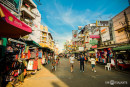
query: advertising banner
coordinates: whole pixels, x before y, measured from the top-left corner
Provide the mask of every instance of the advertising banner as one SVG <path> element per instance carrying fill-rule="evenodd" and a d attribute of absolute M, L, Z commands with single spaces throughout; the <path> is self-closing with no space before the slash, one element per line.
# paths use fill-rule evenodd
<path fill-rule="evenodd" d="M 79 47 L 79 51 L 84 51 L 84 47 Z"/>
<path fill-rule="evenodd" d="M 90 38 L 100 38 L 100 36 L 98 35 L 90 35 Z"/>
<path fill-rule="evenodd" d="M 73 41 L 77 41 L 78 39 L 78 30 L 72 30 L 72 39 Z"/>
<path fill-rule="evenodd" d="M 79 38 L 83 38 L 84 36 L 84 34 L 79 34 L 78 36 Z"/>
<path fill-rule="evenodd" d="M 102 42 L 110 40 L 110 36 L 109 29 L 108 27 L 101 27 L 101 34 Z"/>
<path fill-rule="evenodd" d="M 90 40 L 90 44 L 94 45 L 98 44 L 98 41 L 96 40 Z"/>
<path fill-rule="evenodd" d="M 97 48 L 97 45 L 93 45 L 95 46 L 92 46 L 92 48 Z"/>
<path fill-rule="evenodd" d="M 103 27 L 108 26 L 108 21 L 104 21 L 98 20 L 96 22 L 96 26 L 99 27 Z"/>
<path fill-rule="evenodd" d="M 78 30 L 82 30 L 84 28 L 82 26 L 78 26 Z"/>

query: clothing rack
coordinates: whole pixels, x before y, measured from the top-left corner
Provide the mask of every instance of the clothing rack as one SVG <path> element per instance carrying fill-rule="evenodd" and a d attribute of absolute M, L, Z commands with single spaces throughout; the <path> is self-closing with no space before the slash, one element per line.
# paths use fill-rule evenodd
<path fill-rule="evenodd" d="M 10 38 L 8 40 L 13 42 L 21 44 L 26 45 L 26 43 L 20 41 Z"/>

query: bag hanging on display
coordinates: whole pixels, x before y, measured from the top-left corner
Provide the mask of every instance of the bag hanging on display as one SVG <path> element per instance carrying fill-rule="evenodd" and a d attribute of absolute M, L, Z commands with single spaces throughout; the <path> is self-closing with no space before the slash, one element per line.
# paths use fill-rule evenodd
<path fill-rule="evenodd" d="M 29 47 L 30 46 L 26 46 L 25 49 L 25 53 L 28 53 Z"/>

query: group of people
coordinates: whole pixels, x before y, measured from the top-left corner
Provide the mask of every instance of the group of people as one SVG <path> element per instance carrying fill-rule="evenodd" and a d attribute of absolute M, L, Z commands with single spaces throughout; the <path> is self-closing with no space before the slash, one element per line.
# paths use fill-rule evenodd
<path fill-rule="evenodd" d="M 56 71 L 56 64 L 57 66 L 60 62 L 59 63 L 60 57 L 56 55 L 54 56 L 53 56 L 51 60 L 52 64 L 52 70 L 51 68 L 52 71 Z"/>
<path fill-rule="evenodd" d="M 90 60 L 92 68 L 92 71 L 95 72 L 96 72 L 95 65 L 96 65 L 96 61 L 94 55 L 93 54 L 89 57 L 91 58 L 89 58 L 86 56 L 80 55 L 79 61 L 80 67 L 80 72 L 84 72 L 84 65 L 86 61 L 87 63 L 88 59 Z M 70 68 L 71 72 L 73 72 L 74 65 L 74 61 L 75 59 L 73 54 L 72 54 L 69 59 L 69 62 L 71 67 Z"/>

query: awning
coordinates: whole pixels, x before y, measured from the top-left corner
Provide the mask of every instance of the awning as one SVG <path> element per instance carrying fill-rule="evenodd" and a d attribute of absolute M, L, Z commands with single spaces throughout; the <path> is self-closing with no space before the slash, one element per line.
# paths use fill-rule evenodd
<path fill-rule="evenodd" d="M 110 48 L 117 47 L 115 45 L 111 45 L 109 46 L 99 47 L 96 49 L 101 49 Z"/>
<path fill-rule="evenodd" d="M 89 51 L 89 53 L 95 53 L 95 51 Z"/>
<path fill-rule="evenodd" d="M 26 45 L 26 43 L 20 41 L 10 38 L 8 40 L 13 42 L 21 44 Z"/>
<path fill-rule="evenodd" d="M 114 50 L 130 50 L 130 45 L 124 45 L 126 46 L 122 46 L 114 48 L 112 49 Z"/>
<path fill-rule="evenodd" d="M 12 14 L 1 4 L 0 5 L 0 37 L 6 37 L 15 38 L 19 38 L 21 35 L 21 37 L 31 33 L 32 31 L 32 30 L 29 26 L 22 22 L 18 19 Z"/>
<path fill-rule="evenodd" d="M 25 41 L 25 43 L 29 46 L 35 47 L 39 47 L 42 48 L 39 44 L 34 41 Z"/>

